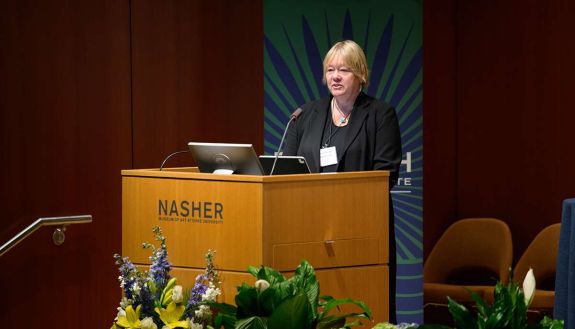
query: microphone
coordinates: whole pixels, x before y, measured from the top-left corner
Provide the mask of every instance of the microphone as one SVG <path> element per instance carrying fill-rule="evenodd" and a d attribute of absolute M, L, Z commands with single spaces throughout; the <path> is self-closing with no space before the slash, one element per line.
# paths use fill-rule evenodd
<path fill-rule="evenodd" d="M 269 174 L 270 176 L 273 175 L 274 170 L 284 141 L 287 132 L 290 124 L 291 122 L 296 120 L 303 111 L 303 109 L 298 107 L 295 111 L 291 114 L 290 119 L 286 125 L 284 132 L 277 151 L 274 160 L 272 167 Z"/>
<path fill-rule="evenodd" d="M 162 171 L 164 166 L 169 159 L 175 155 L 183 153 L 189 153 L 189 150 L 184 150 L 182 151 L 177 151 L 173 153 L 172 153 L 165 158 L 162 163 L 159 169 L 159 171 Z"/>

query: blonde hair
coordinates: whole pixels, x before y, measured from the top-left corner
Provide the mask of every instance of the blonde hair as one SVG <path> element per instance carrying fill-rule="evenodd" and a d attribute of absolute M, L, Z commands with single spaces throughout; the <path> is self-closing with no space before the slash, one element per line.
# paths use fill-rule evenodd
<path fill-rule="evenodd" d="M 336 43 L 327 53 L 323 62 L 323 83 L 327 84 L 325 76 L 327 71 L 328 64 L 339 54 L 345 63 L 352 71 L 356 77 L 360 80 L 360 84 L 362 88 L 367 87 L 368 83 L 369 74 L 366 57 L 362 48 L 358 44 L 351 40 L 346 40 Z"/>

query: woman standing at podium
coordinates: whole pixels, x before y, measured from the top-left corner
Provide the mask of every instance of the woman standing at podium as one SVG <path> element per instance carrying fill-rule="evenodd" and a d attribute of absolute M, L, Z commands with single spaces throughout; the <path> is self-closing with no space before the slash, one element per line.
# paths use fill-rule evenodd
<path fill-rule="evenodd" d="M 329 97 L 307 103 L 301 107 L 303 111 L 299 117 L 288 129 L 283 154 L 304 156 L 312 172 L 333 172 L 379 170 L 390 170 L 390 190 L 397 182 L 402 153 L 399 125 L 394 108 L 384 102 L 367 95 L 362 90 L 368 86 L 368 71 L 366 57 L 361 47 L 350 39 L 336 43 L 328 52 L 323 60 L 323 81 L 331 92 Z M 389 231 L 390 241 L 390 321 L 395 323 L 395 271 L 396 267 L 393 207 L 390 201 Z"/>

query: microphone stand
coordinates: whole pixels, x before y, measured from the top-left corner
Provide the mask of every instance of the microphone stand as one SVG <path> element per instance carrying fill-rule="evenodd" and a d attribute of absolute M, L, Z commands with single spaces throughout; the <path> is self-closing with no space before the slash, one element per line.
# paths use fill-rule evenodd
<path fill-rule="evenodd" d="M 290 117 L 290 119 L 286 125 L 284 132 L 277 151 L 275 155 L 273 164 L 269 174 L 270 176 L 273 175 L 274 170 L 284 141 L 287 132 L 290 124 L 291 124 L 291 122 L 296 120 L 297 118 L 303 111 L 301 108 L 297 108 L 292 114 Z"/>

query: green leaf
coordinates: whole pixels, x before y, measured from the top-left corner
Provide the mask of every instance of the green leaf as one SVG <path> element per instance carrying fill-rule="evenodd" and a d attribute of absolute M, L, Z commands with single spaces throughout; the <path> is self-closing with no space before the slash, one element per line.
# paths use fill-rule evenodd
<path fill-rule="evenodd" d="M 485 329 L 498 328 L 504 328 L 508 325 L 502 321 L 504 314 L 502 313 L 493 313 L 485 320 L 484 321 L 484 325 L 481 327 Z"/>
<path fill-rule="evenodd" d="M 466 307 L 458 303 L 449 297 L 448 298 L 448 309 L 452 316 L 456 324 L 456 328 L 461 329 L 477 329 L 477 325 L 469 311 Z"/>
<path fill-rule="evenodd" d="M 310 263 L 306 260 L 302 260 L 296 269 L 295 274 L 299 276 L 305 276 L 307 272 L 307 274 L 311 274 L 315 275 L 314 269 L 313 268 Z"/>
<path fill-rule="evenodd" d="M 235 315 L 228 314 L 224 313 L 217 313 L 217 314 L 214 320 L 214 328 L 220 329 L 222 326 L 226 329 L 230 329 L 235 328 L 236 320 L 236 319 Z"/>
<path fill-rule="evenodd" d="M 334 316 L 328 316 L 321 319 L 316 325 L 316 329 L 322 329 L 339 328 L 343 327 L 345 324 L 346 320 L 344 317 L 338 316 L 332 315 Z"/>
<path fill-rule="evenodd" d="M 291 278 L 287 280 L 274 285 L 274 287 L 278 296 L 277 298 L 283 301 L 294 296 L 298 293 L 299 289 L 295 283 L 295 281 Z"/>
<path fill-rule="evenodd" d="M 302 291 L 295 296 L 287 300 L 277 307 L 273 314 L 268 319 L 268 324 L 270 328 L 295 329 L 306 329 L 311 327 L 313 320 L 311 309 L 307 296 Z"/>
<path fill-rule="evenodd" d="M 281 282 L 285 281 L 285 277 L 277 271 L 271 268 L 263 266 L 258 267 L 250 266 L 248 268 L 248 272 L 256 278 L 256 280 L 264 280 L 268 281 L 272 285 Z"/>
<path fill-rule="evenodd" d="M 550 318 L 546 316 L 540 321 L 539 326 L 539 328 L 544 329 L 564 329 L 564 321 L 562 320 L 557 320 Z"/>
<path fill-rule="evenodd" d="M 372 314 L 371 310 L 369 308 L 366 304 L 361 301 L 355 300 L 350 298 L 338 299 L 331 298 L 331 296 L 326 296 L 329 297 L 327 303 L 323 306 L 322 313 L 318 314 L 318 318 L 320 319 L 326 316 L 334 307 L 338 307 L 342 305 L 350 304 L 358 306 L 363 312 L 366 317 L 371 318 Z"/>
<path fill-rule="evenodd" d="M 268 327 L 264 318 L 256 316 L 252 317 L 251 317 L 237 321 L 236 324 L 235 328 L 238 329 L 267 329 Z"/>
<path fill-rule="evenodd" d="M 323 306 L 327 304 L 329 301 L 334 299 L 333 297 L 328 295 L 325 295 L 320 297 L 319 306 Z"/>
<path fill-rule="evenodd" d="M 363 313 L 347 313 L 343 314 L 330 315 L 323 318 L 316 324 L 316 329 L 325 328 L 332 328 L 351 327 L 363 324 L 358 320 L 347 323 L 345 322 L 349 319 L 370 319 Z"/>
<path fill-rule="evenodd" d="M 262 266 L 259 270 L 256 275 L 257 280 L 265 280 L 269 282 L 271 286 L 275 285 L 277 283 L 285 281 L 285 277 L 280 273 L 271 268 Z"/>
<path fill-rule="evenodd" d="M 243 283 L 242 286 L 238 287 L 238 293 L 235 298 L 235 302 L 237 307 L 236 315 L 237 319 L 242 319 L 260 315 L 260 312 L 258 306 L 258 294 L 255 288 Z"/>
<path fill-rule="evenodd" d="M 261 311 L 263 316 L 268 316 L 272 314 L 276 308 L 276 307 L 280 305 L 284 300 L 280 294 L 278 293 L 277 289 L 273 287 L 269 287 L 269 288 L 258 294 L 258 306 Z"/>
<path fill-rule="evenodd" d="M 248 273 L 255 277 L 257 277 L 257 275 L 259 271 L 260 267 L 249 266 L 247 270 Z"/>
<path fill-rule="evenodd" d="M 312 279 L 308 279 L 304 284 L 303 290 L 305 291 L 307 297 L 311 307 L 312 311 L 313 317 L 317 317 L 317 310 L 319 302 L 319 292 L 320 288 L 319 286 L 319 282 L 317 282 L 314 274 L 313 281 Z"/>
<path fill-rule="evenodd" d="M 475 292 L 471 292 L 471 297 L 476 303 L 477 310 L 478 314 L 483 316 L 484 317 L 489 317 L 491 310 L 490 308 L 480 296 Z"/>
<path fill-rule="evenodd" d="M 353 321 L 345 324 L 342 328 L 346 329 L 354 327 L 359 326 L 362 324 L 360 321 L 356 320 L 357 321 Z"/>
<path fill-rule="evenodd" d="M 294 277 L 292 277 L 293 282 L 294 281 L 298 288 L 302 289 L 305 291 L 312 309 L 312 313 L 315 318 L 317 316 L 316 311 L 319 305 L 319 295 L 320 287 L 316 277 L 315 272 L 312 266 L 304 259 L 297 268 Z"/>
<path fill-rule="evenodd" d="M 209 306 L 211 309 L 215 309 L 216 310 L 220 313 L 230 314 L 235 316 L 235 315 L 237 311 L 237 307 L 233 305 L 225 303 L 209 302 L 204 302 L 204 304 Z"/>

